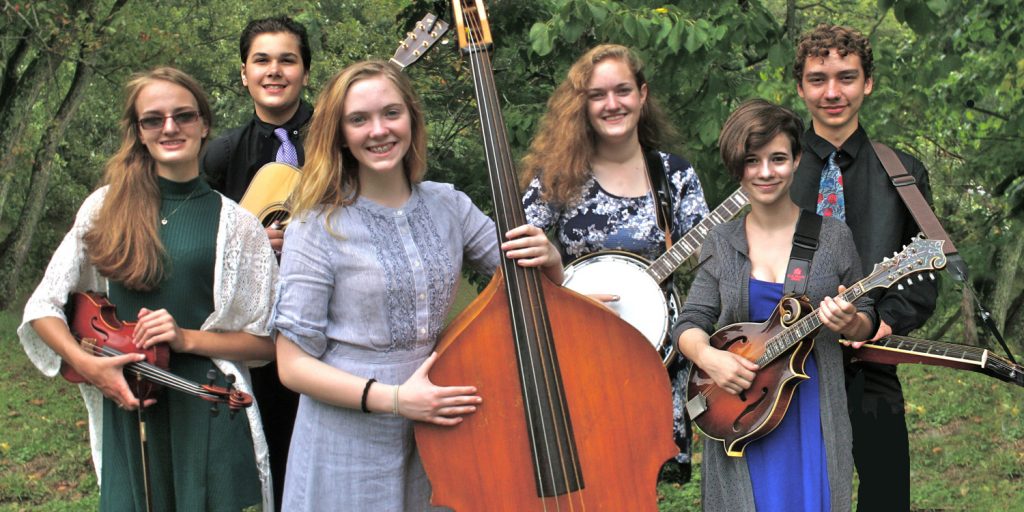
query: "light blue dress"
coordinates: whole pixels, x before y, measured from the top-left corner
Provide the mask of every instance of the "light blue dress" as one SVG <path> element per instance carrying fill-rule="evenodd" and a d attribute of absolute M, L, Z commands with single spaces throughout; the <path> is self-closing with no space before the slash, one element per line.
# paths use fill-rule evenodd
<path fill-rule="evenodd" d="M 329 233 L 321 211 L 293 221 L 286 233 L 274 323 L 276 329 L 314 357 L 354 375 L 374 379 L 386 385 L 404 382 L 433 351 L 454 297 L 464 261 L 489 274 L 499 265 L 500 252 L 494 223 L 451 185 L 427 182 L 414 186 L 410 198 L 402 208 L 388 208 L 363 198 L 331 215 Z M 415 448 L 411 421 L 399 417 L 331 406 L 302 394 L 290 447 L 283 501 L 283 510 L 408 511 L 429 510 L 430 487 Z"/>

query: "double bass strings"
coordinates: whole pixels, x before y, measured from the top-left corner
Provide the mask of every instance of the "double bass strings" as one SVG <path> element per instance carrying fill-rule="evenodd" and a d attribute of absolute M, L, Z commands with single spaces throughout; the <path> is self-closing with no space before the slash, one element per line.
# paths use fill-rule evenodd
<path fill-rule="evenodd" d="M 518 353 L 527 356 L 520 361 L 520 379 L 526 379 L 526 365 L 535 378 L 530 381 L 522 380 L 525 394 L 531 391 L 525 383 L 532 382 L 534 397 L 524 396 L 524 400 L 536 402 L 545 393 L 548 411 L 553 416 L 561 416 L 564 440 L 571 439 L 566 405 L 562 399 L 564 394 L 557 369 L 557 361 L 550 335 L 538 273 L 523 269 L 503 259 L 508 288 L 510 305 L 521 306 L 512 308 L 514 342 Z M 479 104 L 481 124 L 485 140 L 485 150 L 493 172 L 491 179 L 494 191 L 496 216 L 502 231 L 526 223 L 521 208 L 513 208 L 520 200 L 515 184 L 514 167 L 507 147 L 495 148 L 487 144 L 488 140 L 500 145 L 508 143 L 496 97 L 488 92 L 495 91 L 488 53 L 484 47 L 483 28 L 478 17 L 468 14 L 463 18 L 468 28 L 465 35 L 469 41 L 469 58 Z M 548 454 L 549 474 L 552 479 L 556 476 L 551 465 L 553 447 L 548 444 L 549 436 L 544 434 L 542 448 L 531 429 L 531 447 L 534 453 L 534 460 L 539 460 L 536 453 L 542 449 Z M 574 451 L 572 442 L 562 443 L 563 436 L 554 437 L 564 480 L 568 478 L 564 450 Z M 532 425 L 537 425 L 530 406 L 526 406 L 527 421 Z M 537 366 L 544 381 L 546 393 L 538 389 Z M 521 308 L 524 302 L 529 302 L 529 322 Z M 577 488 L 581 488 L 579 467 L 574 472 Z M 539 467 L 535 467 L 535 477 L 539 482 L 543 477 Z M 540 421 L 541 429 L 547 429 L 547 422 Z M 575 508 L 570 495 L 570 510 Z M 546 353 L 534 354 L 535 348 Z M 552 388 L 558 391 L 552 396 Z M 548 506 L 542 501 L 545 511 Z M 471 7 L 466 11 L 476 11 Z"/>

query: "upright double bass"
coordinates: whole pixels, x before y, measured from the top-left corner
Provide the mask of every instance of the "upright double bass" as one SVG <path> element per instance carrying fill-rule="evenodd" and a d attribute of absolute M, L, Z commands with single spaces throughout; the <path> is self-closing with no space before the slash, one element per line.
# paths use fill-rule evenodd
<path fill-rule="evenodd" d="M 484 402 L 458 425 L 450 428 L 417 422 L 414 436 L 433 489 L 432 503 L 463 511 L 607 510 L 616 511 L 657 510 L 656 483 L 660 465 L 678 451 L 672 440 L 672 403 L 669 381 L 659 356 L 639 331 L 590 299 L 552 283 L 535 268 L 523 268 L 504 257 L 500 268 L 488 286 L 442 335 L 430 377 L 436 385 L 475 385 Z M 454 15 L 460 46 L 472 69 L 494 202 L 498 236 L 526 222 L 488 53 L 492 43 L 482 0 L 454 0 Z"/>

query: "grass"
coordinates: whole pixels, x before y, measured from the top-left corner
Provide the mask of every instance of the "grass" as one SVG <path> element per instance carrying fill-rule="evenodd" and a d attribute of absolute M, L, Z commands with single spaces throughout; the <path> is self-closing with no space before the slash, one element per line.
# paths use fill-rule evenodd
<path fill-rule="evenodd" d="M 912 508 L 917 511 L 979 510 L 984 511 L 1024 511 L 1024 421 L 1024 389 L 978 374 L 941 368 L 910 365 L 900 369 L 905 392 L 912 453 Z M 15 335 L 20 315 L 0 311 L 0 344 L 10 356 L 0 359 L 0 512 L 28 510 L 61 511 L 98 509 L 98 491 L 90 457 L 85 410 L 76 387 L 58 379 L 46 379 L 28 361 Z M 700 511 L 699 468 L 694 469 L 694 481 L 686 485 L 658 484 L 660 511 Z M 463 290 L 474 289 L 467 283 L 463 283 Z M 460 308 L 468 301 L 460 300 Z"/>

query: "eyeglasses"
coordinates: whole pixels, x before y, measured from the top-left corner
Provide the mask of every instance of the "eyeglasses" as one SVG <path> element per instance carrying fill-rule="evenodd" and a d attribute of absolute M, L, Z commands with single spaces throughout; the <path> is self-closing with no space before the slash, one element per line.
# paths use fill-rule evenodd
<path fill-rule="evenodd" d="M 180 127 L 193 124 L 200 119 L 200 113 L 194 110 L 192 111 L 186 111 L 164 116 L 149 116 L 138 119 L 139 126 L 144 130 L 152 130 L 161 129 L 164 125 L 167 118 L 173 119 L 174 123 Z"/>

